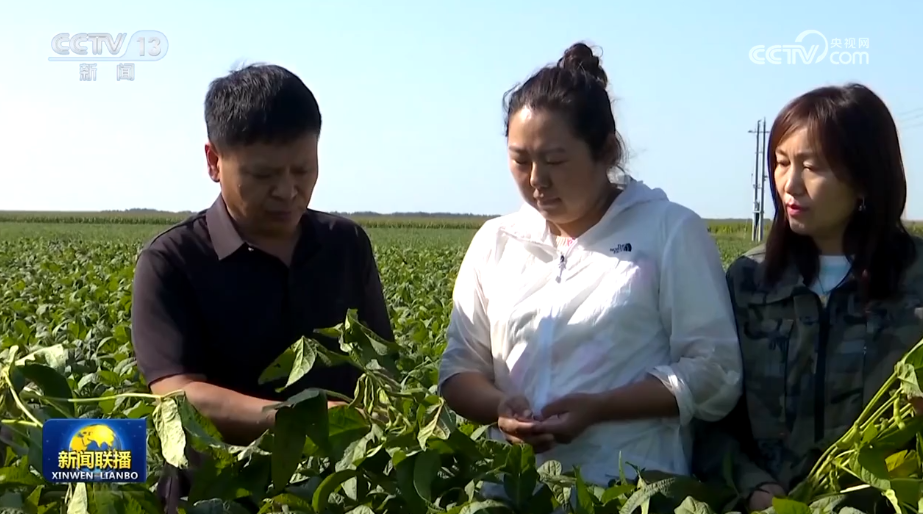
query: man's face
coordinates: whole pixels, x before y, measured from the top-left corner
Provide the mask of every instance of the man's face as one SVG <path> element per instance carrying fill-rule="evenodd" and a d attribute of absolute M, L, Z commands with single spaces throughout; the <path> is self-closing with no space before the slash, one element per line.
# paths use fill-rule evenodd
<path fill-rule="evenodd" d="M 284 144 L 256 144 L 244 147 L 224 149 L 220 152 L 209 143 L 205 147 L 211 180 L 220 184 L 222 195 L 233 218 L 248 232 L 269 237 L 287 237 L 296 231 L 302 215 L 309 205 L 318 176 L 318 135 L 307 134 L 290 143 Z"/>

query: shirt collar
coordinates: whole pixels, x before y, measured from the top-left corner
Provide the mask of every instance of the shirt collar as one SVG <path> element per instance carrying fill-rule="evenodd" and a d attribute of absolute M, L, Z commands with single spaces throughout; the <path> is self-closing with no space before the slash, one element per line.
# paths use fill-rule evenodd
<path fill-rule="evenodd" d="M 206 212 L 206 224 L 211 241 L 219 260 L 223 260 L 228 257 L 247 244 L 238 232 L 230 215 L 223 197 L 219 194 L 212 206 Z M 316 247 L 317 239 L 317 230 L 307 209 L 300 220 L 301 234 L 295 250 L 295 260 L 299 261 Z"/>
<path fill-rule="evenodd" d="M 772 285 L 767 284 L 763 275 L 765 270 L 761 271 L 758 277 L 756 295 L 751 295 L 750 303 L 757 304 L 762 304 L 779 302 L 810 290 L 804 282 L 803 278 L 795 263 L 790 259 L 776 283 Z M 843 289 L 850 291 L 854 291 L 858 285 L 852 275 L 848 274 L 844 280 Z"/>
<path fill-rule="evenodd" d="M 220 261 L 234 253 L 245 243 L 234 225 L 222 196 L 220 194 L 216 200 L 206 213 L 206 219 L 207 227 L 214 249 Z"/>

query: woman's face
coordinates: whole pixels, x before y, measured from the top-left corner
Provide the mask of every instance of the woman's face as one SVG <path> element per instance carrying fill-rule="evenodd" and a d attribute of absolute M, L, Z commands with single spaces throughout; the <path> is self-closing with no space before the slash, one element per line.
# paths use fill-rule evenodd
<path fill-rule="evenodd" d="M 806 129 L 802 128 L 785 138 L 778 146 L 775 153 L 777 163 L 774 172 L 775 185 L 790 227 L 795 233 L 811 237 L 823 253 L 840 253 L 843 234 L 860 200 L 854 188 L 839 178 L 810 138 Z"/>
<path fill-rule="evenodd" d="M 574 135 L 566 119 L 557 113 L 525 107 L 516 113 L 509 121 L 508 140 L 509 164 L 514 179 L 525 201 L 538 210 L 546 220 L 560 227 L 578 222 L 600 204 L 600 198 L 609 193 L 608 165 L 593 159 L 589 146 L 582 140 Z"/>

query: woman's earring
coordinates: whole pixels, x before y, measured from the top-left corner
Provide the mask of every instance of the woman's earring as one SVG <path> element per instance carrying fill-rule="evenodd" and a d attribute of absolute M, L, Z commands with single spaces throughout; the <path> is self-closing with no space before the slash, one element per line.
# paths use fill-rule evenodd
<path fill-rule="evenodd" d="M 858 208 L 859 211 L 862 212 L 866 210 L 865 200 L 863 197 L 860 201 L 860 204 Z"/>

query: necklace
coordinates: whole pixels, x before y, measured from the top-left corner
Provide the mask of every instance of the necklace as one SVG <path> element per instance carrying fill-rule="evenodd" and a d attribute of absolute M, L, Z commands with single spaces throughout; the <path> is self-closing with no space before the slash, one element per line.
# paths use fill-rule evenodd
<path fill-rule="evenodd" d="M 826 287 L 823 280 L 821 276 L 818 276 L 817 281 L 818 288 L 821 290 L 820 299 L 825 308 L 829 299 L 830 293 L 844 281 L 845 277 L 831 287 Z"/>

